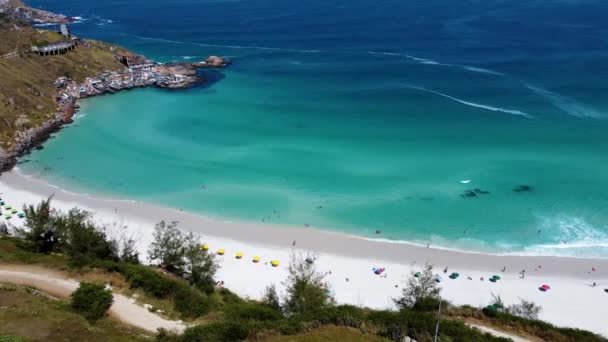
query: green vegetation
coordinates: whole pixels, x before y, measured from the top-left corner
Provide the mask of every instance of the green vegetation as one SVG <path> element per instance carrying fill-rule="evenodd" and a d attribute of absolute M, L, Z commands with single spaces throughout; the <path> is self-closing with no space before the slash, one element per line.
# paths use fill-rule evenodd
<path fill-rule="evenodd" d="M 104 317 L 92 324 L 72 309 L 69 303 L 49 298 L 33 289 L 8 285 L 0 285 L 0 311 L 0 341 L 109 341 L 143 341 L 150 340 L 146 333 L 124 325 Z"/>
<path fill-rule="evenodd" d="M 95 321 L 105 316 L 107 311 L 111 306 L 113 302 L 113 296 L 111 291 L 105 289 L 102 285 L 85 282 L 81 282 L 79 288 L 71 294 L 72 299 L 71 304 L 72 308 L 90 321 Z"/>
<path fill-rule="evenodd" d="M 146 301 L 173 317 L 178 316 L 191 324 L 181 337 L 165 331 L 158 332 L 157 340 L 170 342 L 195 341 L 342 341 L 346 335 L 349 340 L 401 341 L 408 336 L 420 342 L 433 341 L 437 319 L 437 309 L 441 300 L 443 314 L 438 335 L 438 341 L 507 341 L 466 326 L 465 322 L 475 322 L 529 337 L 555 341 L 607 341 L 601 337 L 584 330 L 557 328 L 547 323 L 524 317 L 533 317 L 539 307 L 527 302 L 509 309 L 523 317 L 513 316 L 504 306 L 500 297 L 495 297 L 491 309 L 453 306 L 441 299 L 432 266 L 427 266 L 420 272 L 411 276 L 403 286 L 402 297 L 394 299 L 399 311 L 365 309 L 349 305 L 336 305 L 323 275 L 317 272 L 315 258 L 293 255 L 289 264 L 289 274 L 284 284 L 286 289 L 285 297 L 279 296 L 274 286 L 268 287 L 261 301 L 243 299 L 226 289 L 213 287 L 213 276 L 217 268 L 214 258 L 202 250 L 199 236 L 180 232 L 176 223 L 159 223 L 156 228 L 150 256 L 161 263 L 162 269 L 139 264 L 133 254 L 134 249 L 129 239 L 113 240 L 91 222 L 88 213 L 74 209 L 66 214 L 53 210 L 49 200 L 27 208 L 28 217 L 21 233 L 23 240 L 12 238 L 0 238 L 0 261 L 38 263 L 67 270 L 77 270 L 84 277 L 91 273 L 100 274 L 101 279 L 113 279 L 122 290 L 143 292 Z M 81 304 L 73 307 L 92 320 L 102 315 L 108 305 L 107 296 L 98 302 L 103 287 L 83 284 Z M 18 336 L 29 336 L 1 329 L 0 333 Z M 198 281 L 192 276 L 199 271 Z M 108 322 L 103 316 L 98 322 Z"/>
<path fill-rule="evenodd" d="M 106 70 L 121 70 L 125 67 L 114 58 L 115 51 L 126 51 L 121 48 L 101 42 L 91 41 L 88 47 L 83 45 L 68 53 L 52 56 L 39 56 L 30 52 L 31 46 L 60 41 L 65 38 L 56 32 L 36 29 L 28 26 L 20 26 L 20 30 L 14 30 L 13 23 L 9 18 L 0 19 L 0 38 L 0 56 L 13 52 L 19 52 L 19 56 L 7 59 L 0 59 L 0 136 L 1 148 L 6 149 L 10 148 L 16 132 L 38 126 L 52 117 L 57 110 L 55 100 L 56 89 L 53 83 L 58 77 L 68 76 L 78 81 L 82 81 L 87 77 L 94 76 Z"/>

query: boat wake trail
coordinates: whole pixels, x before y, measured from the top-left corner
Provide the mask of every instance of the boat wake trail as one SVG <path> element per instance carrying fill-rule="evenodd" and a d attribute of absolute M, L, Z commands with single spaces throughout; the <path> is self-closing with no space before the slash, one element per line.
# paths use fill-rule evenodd
<path fill-rule="evenodd" d="M 433 90 L 418 86 L 406 85 L 406 87 L 438 95 L 456 102 L 469 106 L 495 112 L 501 112 L 513 115 L 521 116 L 529 119 L 533 119 L 533 116 L 525 112 L 517 110 L 490 106 L 472 102 L 464 100 L 439 92 Z"/>
<path fill-rule="evenodd" d="M 535 93 L 547 99 L 555 106 L 569 115 L 582 118 L 592 118 L 596 119 L 605 117 L 603 114 L 578 102 L 571 98 L 550 91 L 540 87 L 525 84 L 525 87 L 531 90 Z"/>
<path fill-rule="evenodd" d="M 443 63 L 435 61 L 430 59 L 422 58 L 406 54 L 399 53 L 387 52 L 367 51 L 371 54 L 391 56 L 401 56 L 424 65 L 434 65 L 439 66 L 460 68 L 461 69 L 472 72 L 488 74 L 498 76 L 505 76 L 505 74 L 500 72 L 483 68 L 472 66 L 456 64 Z"/>
<path fill-rule="evenodd" d="M 295 53 L 320 53 L 326 51 L 315 49 L 302 49 L 280 48 L 275 47 L 255 46 L 228 45 L 200 43 L 185 41 L 179 41 L 160 38 L 149 37 L 134 35 L 127 35 L 129 36 L 144 40 L 158 41 L 163 42 L 176 44 L 191 45 L 207 47 L 217 47 L 235 49 L 265 50 L 270 51 L 297 52 Z"/>

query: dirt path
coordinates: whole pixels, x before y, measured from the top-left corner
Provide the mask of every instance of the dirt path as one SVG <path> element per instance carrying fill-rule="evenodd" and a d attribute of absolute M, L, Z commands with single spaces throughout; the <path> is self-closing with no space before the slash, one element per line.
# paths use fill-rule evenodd
<path fill-rule="evenodd" d="M 53 296 L 64 299 L 68 299 L 71 293 L 78 288 L 79 282 L 73 279 L 69 279 L 64 275 L 58 272 L 39 267 L 25 266 L 12 266 L 0 265 L 0 283 L 9 283 L 34 287 Z M 145 308 L 139 305 L 133 300 L 121 294 L 114 293 L 114 302 L 109 311 L 110 315 L 124 323 L 151 332 L 156 332 L 160 327 L 171 331 L 182 332 L 186 327 L 183 322 L 167 320 L 155 314 L 150 312 Z"/>
<path fill-rule="evenodd" d="M 499 337 L 508 338 L 512 340 L 514 341 L 512 342 L 531 342 L 531 341 L 522 337 L 515 335 L 509 334 L 505 332 L 499 331 L 489 327 L 481 325 L 469 323 L 465 324 L 469 326 L 481 330 L 482 332 L 486 332 L 494 336 Z"/>

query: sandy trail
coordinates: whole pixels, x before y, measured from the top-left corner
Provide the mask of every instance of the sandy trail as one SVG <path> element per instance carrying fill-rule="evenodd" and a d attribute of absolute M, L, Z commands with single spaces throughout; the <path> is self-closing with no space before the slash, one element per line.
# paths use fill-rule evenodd
<path fill-rule="evenodd" d="M 0 283 L 9 283 L 33 287 L 56 297 L 64 299 L 68 299 L 71 293 L 78 288 L 79 282 L 73 279 L 66 278 L 65 276 L 58 272 L 39 267 L 25 266 L 8 266 L 2 265 L 0 268 Z M 109 311 L 110 316 L 114 317 L 124 323 L 150 332 L 156 332 L 160 327 L 171 331 L 182 332 L 185 328 L 185 324 L 180 321 L 175 321 L 167 320 L 152 313 L 129 298 L 121 294 L 114 293 L 114 302 Z"/>

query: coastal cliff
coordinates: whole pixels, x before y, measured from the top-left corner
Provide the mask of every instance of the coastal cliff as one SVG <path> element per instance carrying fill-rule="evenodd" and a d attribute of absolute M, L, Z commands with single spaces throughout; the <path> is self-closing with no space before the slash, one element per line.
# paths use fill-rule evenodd
<path fill-rule="evenodd" d="M 230 61 L 220 57 L 212 56 L 199 63 L 179 63 L 161 64 L 121 47 L 103 42 L 83 39 L 70 34 L 66 36 L 56 32 L 36 29 L 30 24 L 43 22 L 64 23 L 71 21 L 68 17 L 30 8 L 17 0 L 0 0 L 0 97 L 0 172 L 11 169 L 16 163 L 18 157 L 37 147 L 65 124 L 72 122 L 72 118 L 78 107 L 77 101 L 82 98 L 117 92 L 122 90 L 143 87 L 155 87 L 173 89 L 187 88 L 205 80 L 204 75 L 197 69 L 226 67 Z"/>
<path fill-rule="evenodd" d="M 0 0 L 0 15 L 10 16 L 12 18 L 24 24 L 58 23 L 63 23 L 72 22 L 71 18 L 58 14 L 42 10 L 31 8 L 19 0 Z"/>

